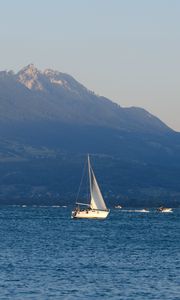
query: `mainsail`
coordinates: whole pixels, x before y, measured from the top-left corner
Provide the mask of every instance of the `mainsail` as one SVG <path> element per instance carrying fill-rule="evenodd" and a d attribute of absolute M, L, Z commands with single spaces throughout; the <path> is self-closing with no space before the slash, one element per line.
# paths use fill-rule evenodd
<path fill-rule="evenodd" d="M 107 208 L 106 206 L 100 190 L 97 182 L 93 171 L 90 165 L 89 155 L 88 157 L 88 166 L 89 170 L 90 188 L 90 194 L 91 198 L 90 205 L 91 209 L 102 210 L 107 210 Z"/>

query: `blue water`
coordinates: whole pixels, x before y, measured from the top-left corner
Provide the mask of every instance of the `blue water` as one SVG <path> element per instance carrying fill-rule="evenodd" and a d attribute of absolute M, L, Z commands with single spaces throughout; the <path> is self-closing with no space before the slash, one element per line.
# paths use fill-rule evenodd
<path fill-rule="evenodd" d="M 112 210 L 108 219 L 103 221 L 93 220 L 70 220 L 70 208 L 36 207 L 0 207 L 0 300 L 6 300 L 10 299 L 17 300 L 35 299 L 39 300 L 54 299 L 89 299 L 156 300 L 171 300 L 180 299 L 180 210 L 176 209 L 173 213 L 158 213 L 154 211 L 147 213 L 130 212 L 119 210 Z"/>

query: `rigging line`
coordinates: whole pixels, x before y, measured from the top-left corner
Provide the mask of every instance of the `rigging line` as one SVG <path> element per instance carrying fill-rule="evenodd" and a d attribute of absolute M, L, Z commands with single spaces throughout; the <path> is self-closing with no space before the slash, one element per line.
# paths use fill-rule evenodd
<path fill-rule="evenodd" d="M 86 187 L 87 191 L 86 189 L 86 195 L 85 196 L 87 197 L 87 201 L 90 201 L 90 194 L 89 183 L 89 179 L 87 175 L 86 182 Z"/>
<path fill-rule="evenodd" d="M 85 173 L 87 163 L 86 159 L 84 165 L 84 166 L 81 178 L 80 183 L 77 194 L 76 199 L 76 203 L 79 197 L 80 192 L 83 180 Z"/>

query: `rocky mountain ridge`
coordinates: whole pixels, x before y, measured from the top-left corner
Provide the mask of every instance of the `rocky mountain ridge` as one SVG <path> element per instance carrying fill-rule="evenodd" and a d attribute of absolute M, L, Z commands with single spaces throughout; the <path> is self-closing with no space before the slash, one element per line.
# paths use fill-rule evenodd
<path fill-rule="evenodd" d="M 86 88 L 69 75 L 48 69 L 44 71 L 40 71 L 33 65 L 31 64 L 21 70 L 16 74 L 12 72 L 0 72 L 0 121 L 26 121 L 31 120 L 38 121 L 42 120 L 87 125 L 94 125 L 111 128 L 119 129 L 125 131 L 154 133 L 161 134 L 173 131 L 159 119 L 143 109 L 135 107 L 124 108 L 108 99 L 97 95 Z"/>

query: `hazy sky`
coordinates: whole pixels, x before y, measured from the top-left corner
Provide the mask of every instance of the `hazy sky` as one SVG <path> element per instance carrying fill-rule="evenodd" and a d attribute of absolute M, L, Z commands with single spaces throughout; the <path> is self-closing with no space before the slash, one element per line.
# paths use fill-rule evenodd
<path fill-rule="evenodd" d="M 90 89 L 101 95 L 108 97 L 123 106 L 141 106 L 156 115 L 173 128 L 180 131 L 180 0 L 30 0 L 0 0 L 0 70 L 9 69 L 17 70 L 30 63 L 34 63 L 39 69 L 52 68 L 70 74 Z"/>

